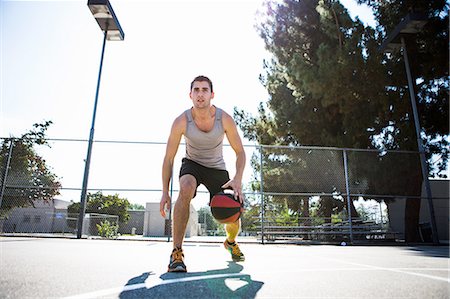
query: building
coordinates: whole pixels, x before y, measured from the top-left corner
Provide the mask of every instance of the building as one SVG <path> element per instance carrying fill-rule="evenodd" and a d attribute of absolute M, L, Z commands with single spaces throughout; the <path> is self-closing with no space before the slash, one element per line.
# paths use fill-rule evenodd
<path fill-rule="evenodd" d="M 40 200 L 34 202 L 35 207 L 17 208 L 12 209 L 3 223 L 3 232 L 8 233 L 65 233 L 70 232 L 68 225 L 67 212 L 67 208 L 71 203 L 63 200 L 55 199 L 53 201 L 47 202 Z"/>
<path fill-rule="evenodd" d="M 145 212 L 144 221 L 144 226 L 143 235 L 147 237 L 151 236 L 154 237 L 160 237 L 169 236 L 171 229 L 171 224 L 168 218 L 164 219 L 160 213 L 160 203 L 147 203 Z M 191 203 L 190 208 L 190 214 L 186 231 L 186 237 L 198 236 L 198 213 L 195 209 Z"/>
<path fill-rule="evenodd" d="M 145 210 L 128 210 L 128 212 L 130 216 L 130 218 L 127 223 L 119 223 L 119 228 L 118 232 L 123 235 L 124 234 L 143 235 L 144 221 L 145 214 Z"/>
<path fill-rule="evenodd" d="M 449 210 L 449 180 L 435 179 L 430 179 L 430 183 L 433 200 L 433 205 L 435 214 L 436 226 L 440 243 L 449 244 L 449 227 L 450 223 Z M 387 203 L 389 211 L 390 228 L 394 231 L 403 233 L 405 228 L 405 199 L 398 198 L 391 202 Z M 423 241 L 432 242 L 430 218 L 426 194 L 424 186 L 422 186 L 422 195 L 419 218 L 420 228 L 420 233 Z"/>
<path fill-rule="evenodd" d="M 449 180 L 444 180 L 430 180 L 430 182 L 433 200 L 433 205 L 435 216 L 437 231 L 439 238 L 440 242 L 444 243 L 449 244 L 449 227 L 450 223 L 449 210 Z M 429 229 L 429 233 L 430 239 L 431 238 L 431 229 L 429 212 L 427 200 L 426 198 L 423 198 L 421 203 L 420 218 L 420 222 L 425 235 L 427 229 Z M 426 193 L 423 187 L 422 196 L 425 197 Z M 427 236 L 423 236 L 423 238 L 427 238 Z M 432 241 L 431 239 L 426 240 L 428 241 Z"/>

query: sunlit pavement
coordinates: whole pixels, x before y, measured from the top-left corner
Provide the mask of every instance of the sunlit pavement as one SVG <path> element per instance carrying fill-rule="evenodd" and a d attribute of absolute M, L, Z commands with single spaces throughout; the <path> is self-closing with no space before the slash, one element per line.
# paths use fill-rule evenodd
<path fill-rule="evenodd" d="M 0 237 L 0 298 L 9 298 L 191 298 L 237 298 L 437 298 L 449 298 L 450 281 L 449 274 L 449 246 L 357 246 L 303 245 L 265 245 L 244 242 L 240 247 L 246 256 L 246 262 L 234 263 L 221 243 L 209 243 L 189 242 L 184 245 L 185 260 L 189 273 L 166 273 L 172 243 L 161 241 L 96 240 L 76 239 Z"/>

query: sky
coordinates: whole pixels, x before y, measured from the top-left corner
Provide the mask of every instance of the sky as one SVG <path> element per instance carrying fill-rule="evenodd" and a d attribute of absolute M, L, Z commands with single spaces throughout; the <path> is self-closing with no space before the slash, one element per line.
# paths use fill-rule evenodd
<path fill-rule="evenodd" d="M 213 103 L 232 115 L 234 107 L 255 114 L 259 103 L 267 101 L 268 95 L 258 79 L 263 72 L 263 60 L 271 58 L 255 28 L 257 22 L 256 11 L 261 10 L 263 0 L 178 0 L 109 0 L 125 33 L 125 41 L 107 41 L 105 52 L 95 126 L 95 140 L 153 142 L 159 144 L 94 143 L 88 188 L 156 190 L 153 192 L 118 192 L 133 203 L 159 202 L 161 185 L 161 165 L 167 139 L 173 119 L 190 106 L 189 84 L 196 75 L 206 75 L 213 81 L 215 94 Z M 89 136 L 98 76 L 103 35 L 87 6 L 87 1 L 66 0 L 52 1 L 14 1 L 0 0 L 0 137 L 20 136 L 31 128 L 32 124 L 49 120 L 53 122 L 46 134 L 48 138 L 77 139 L 87 140 Z M 86 142 L 51 142 L 52 148 L 39 148 L 39 150 L 67 189 L 81 188 L 87 146 Z M 340 1 L 348 9 L 352 17 L 358 16 L 368 25 L 375 26 L 371 11 L 366 7 L 357 5 L 355 0 Z M 79 201 L 80 190 L 63 190 L 60 199 Z M 229 148 L 225 152 L 230 175 L 234 174 L 234 160 Z M 244 139 L 248 158 L 252 152 L 251 143 Z M 249 181 L 252 170 L 248 163 L 245 176 Z M 206 203 L 204 198 L 195 203 L 196 209 Z M 178 173 L 179 164 L 175 164 L 173 172 Z M 184 150 L 181 146 L 177 154 L 182 155 Z"/>

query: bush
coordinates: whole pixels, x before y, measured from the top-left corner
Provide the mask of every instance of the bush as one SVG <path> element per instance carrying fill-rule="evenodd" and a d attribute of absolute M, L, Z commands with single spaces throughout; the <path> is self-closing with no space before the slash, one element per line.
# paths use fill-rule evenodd
<path fill-rule="evenodd" d="M 100 223 L 101 224 L 96 224 L 98 231 L 99 236 L 109 239 L 117 238 L 118 234 L 118 225 L 114 224 L 112 224 L 107 220 L 105 220 Z"/>

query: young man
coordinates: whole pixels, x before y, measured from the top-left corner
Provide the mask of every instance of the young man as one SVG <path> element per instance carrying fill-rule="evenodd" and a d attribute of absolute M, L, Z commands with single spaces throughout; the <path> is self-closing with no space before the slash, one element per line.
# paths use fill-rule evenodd
<path fill-rule="evenodd" d="M 242 178 L 246 159 L 244 149 L 233 118 L 221 109 L 211 104 L 214 94 L 211 80 L 204 76 L 198 76 L 192 81 L 189 95 L 192 101 L 193 106 L 185 111 L 174 120 L 168 140 L 162 170 L 163 193 L 160 204 L 160 212 L 162 217 L 166 217 L 166 211 L 170 207 L 171 201 L 169 193 L 169 184 L 172 174 L 174 159 L 182 136 L 184 135 L 186 144 L 186 156 L 183 158 L 179 176 L 180 189 L 178 197 L 174 207 L 173 218 L 173 248 L 167 272 L 186 272 L 182 245 L 189 216 L 190 202 L 195 197 L 197 188 L 201 184 L 205 185 L 210 193 L 210 197 L 224 189 L 232 189 L 236 198 L 243 202 L 242 185 Z M 240 228 L 240 220 L 233 223 L 229 223 L 224 226 L 228 236 L 223 244 L 230 253 L 234 261 L 244 261 L 244 256 L 235 241 Z M 231 180 L 226 169 L 222 151 L 225 134 L 236 155 L 236 174 Z"/>

